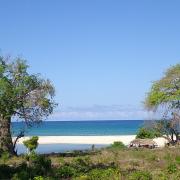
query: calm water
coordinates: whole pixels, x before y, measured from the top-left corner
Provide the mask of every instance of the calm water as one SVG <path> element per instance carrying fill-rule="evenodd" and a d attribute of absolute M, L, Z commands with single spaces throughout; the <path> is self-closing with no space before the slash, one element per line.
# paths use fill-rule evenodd
<path fill-rule="evenodd" d="M 63 153 L 68 151 L 81 150 L 88 150 L 92 149 L 92 144 L 40 144 L 37 149 L 36 152 L 40 154 L 45 153 L 45 154 L 52 153 L 57 153 L 62 152 L 60 153 L 64 152 Z M 18 144 L 17 149 L 18 150 L 18 154 L 21 154 L 26 153 L 27 150 L 26 149 L 24 145 Z M 109 145 L 104 145 L 98 144 L 100 145 L 95 145 L 96 150 L 97 149 L 102 148 L 107 146 Z"/>
<path fill-rule="evenodd" d="M 139 120 L 126 120 L 114 121 L 108 120 L 110 121 L 48 121 L 44 122 L 40 125 L 34 127 L 30 129 L 26 132 L 26 135 L 30 135 L 30 136 L 34 135 L 41 136 L 80 136 L 87 135 L 85 136 L 92 135 L 132 135 L 137 133 L 138 128 L 142 126 L 144 122 L 145 121 Z M 19 122 L 13 122 L 12 125 L 12 131 L 15 136 L 20 128 L 21 130 L 21 128 L 23 124 Z"/>

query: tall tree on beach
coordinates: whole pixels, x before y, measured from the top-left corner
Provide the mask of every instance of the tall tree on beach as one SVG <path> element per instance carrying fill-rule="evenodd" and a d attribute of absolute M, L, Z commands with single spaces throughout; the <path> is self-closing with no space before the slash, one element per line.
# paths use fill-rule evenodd
<path fill-rule="evenodd" d="M 162 115 L 161 120 L 156 122 L 154 127 L 155 127 L 157 131 L 161 132 L 162 135 L 166 135 L 166 137 L 170 142 L 175 143 L 179 140 L 180 130 L 180 64 L 171 67 L 165 72 L 163 77 L 159 80 L 154 82 L 150 91 L 147 95 L 145 102 L 145 104 L 146 108 L 154 111 L 158 111 Z"/>
<path fill-rule="evenodd" d="M 37 123 L 41 122 L 45 118 L 49 116 L 52 113 L 55 106 L 56 105 L 53 99 L 55 92 L 54 88 L 50 81 L 42 78 L 36 74 L 30 74 L 28 71 L 28 67 L 27 63 L 23 59 L 17 58 L 13 60 L 10 58 L 6 58 L 1 56 L 0 59 L 0 151 L 6 151 L 11 154 L 15 154 L 11 133 L 11 122 L 13 117 L 23 120 L 28 127 L 30 127 Z"/>

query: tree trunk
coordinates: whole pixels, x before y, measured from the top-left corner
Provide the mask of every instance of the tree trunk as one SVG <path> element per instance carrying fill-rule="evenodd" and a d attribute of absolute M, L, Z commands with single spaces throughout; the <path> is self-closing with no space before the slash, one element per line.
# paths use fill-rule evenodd
<path fill-rule="evenodd" d="M 12 155 L 13 153 L 14 155 L 13 146 L 11 132 L 10 133 L 11 118 L 2 118 L 2 116 L 0 116 L 0 150 L 3 152 L 7 152 Z"/>
<path fill-rule="evenodd" d="M 175 134 L 176 140 L 177 144 L 179 141 L 179 133 L 177 133 Z"/>
<path fill-rule="evenodd" d="M 13 150 L 15 155 L 17 156 L 17 154 L 16 145 L 19 139 L 23 137 L 24 137 L 24 131 L 20 131 L 20 132 L 17 136 L 13 143 Z"/>

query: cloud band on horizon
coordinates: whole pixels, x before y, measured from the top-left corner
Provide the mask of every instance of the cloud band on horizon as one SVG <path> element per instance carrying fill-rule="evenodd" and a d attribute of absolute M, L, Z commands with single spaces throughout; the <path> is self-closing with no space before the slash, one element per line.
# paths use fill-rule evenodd
<path fill-rule="evenodd" d="M 148 112 L 144 109 L 143 108 L 130 105 L 123 106 L 121 105 L 101 106 L 103 105 L 93 105 L 95 106 L 87 107 L 69 107 L 63 108 L 59 111 L 56 111 L 50 118 L 50 120 L 141 120 L 152 119 L 153 114 L 152 112 Z"/>

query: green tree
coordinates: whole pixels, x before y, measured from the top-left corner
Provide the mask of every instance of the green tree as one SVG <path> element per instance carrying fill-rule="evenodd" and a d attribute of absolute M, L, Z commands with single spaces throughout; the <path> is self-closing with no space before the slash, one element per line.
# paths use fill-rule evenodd
<path fill-rule="evenodd" d="M 180 64 L 176 64 L 178 65 L 173 66 L 170 68 L 165 72 L 163 77 L 159 80 L 154 82 L 151 89 L 146 98 L 145 103 L 146 108 L 150 110 L 156 111 L 162 115 L 161 120 L 162 121 L 157 121 L 157 123 L 155 123 L 155 128 L 157 131 L 163 135 L 165 134 L 168 140 L 173 143 L 177 142 L 179 138 L 180 128 Z"/>
<path fill-rule="evenodd" d="M 37 74 L 30 74 L 28 71 L 28 67 L 27 63 L 23 59 L 17 58 L 15 60 L 11 60 L 11 58 L 0 57 L 0 147 L 1 151 L 6 151 L 12 154 L 16 153 L 14 151 L 12 139 L 10 130 L 12 117 L 15 117 L 23 120 L 28 127 L 30 127 L 36 123 L 39 123 L 50 114 L 52 113 L 55 106 L 53 99 L 55 91 L 50 81 L 42 78 Z"/>

